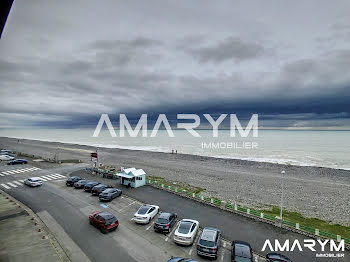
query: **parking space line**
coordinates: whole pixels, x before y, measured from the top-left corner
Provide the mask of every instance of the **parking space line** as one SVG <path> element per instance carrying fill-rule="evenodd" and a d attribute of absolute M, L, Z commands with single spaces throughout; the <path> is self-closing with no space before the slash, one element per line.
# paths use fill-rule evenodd
<path fill-rule="evenodd" d="M 134 201 L 132 202 L 126 206 L 118 210 L 118 212 L 124 211 L 122 210 L 130 206 L 136 202 Z"/>
<path fill-rule="evenodd" d="M 188 253 L 190 255 L 191 255 L 195 247 L 199 237 L 200 237 L 201 231 L 199 230 L 196 237 L 195 236 L 195 241 L 194 239 L 193 244 L 191 248 Z"/>
<path fill-rule="evenodd" d="M 14 184 L 21 186 L 23 186 L 23 184 L 17 181 L 13 181 Z"/>
<path fill-rule="evenodd" d="M 18 186 L 10 182 L 6 183 L 11 186 L 16 188 Z"/>
<path fill-rule="evenodd" d="M 152 226 L 152 224 L 146 228 L 147 232 Z"/>
<path fill-rule="evenodd" d="M 169 240 L 176 229 L 178 225 L 178 221 L 176 221 L 175 225 L 171 231 L 165 239 L 166 242 L 168 242 L 168 240 Z"/>
<path fill-rule="evenodd" d="M 10 187 L 4 184 L 1 184 L 1 186 L 2 186 L 6 189 L 10 189 Z"/>
<path fill-rule="evenodd" d="M 224 250 L 222 250 L 222 255 L 221 253 L 220 261 L 222 262 L 224 258 Z"/>

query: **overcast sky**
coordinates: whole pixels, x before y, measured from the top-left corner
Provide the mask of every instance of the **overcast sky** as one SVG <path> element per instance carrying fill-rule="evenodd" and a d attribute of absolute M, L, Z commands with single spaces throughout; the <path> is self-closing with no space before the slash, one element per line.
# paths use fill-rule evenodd
<path fill-rule="evenodd" d="M 349 0 L 325 1 L 317 0 L 298 3 L 294 1 L 233 1 L 192 0 L 180 1 L 156 0 L 95 1 L 15 0 L 0 42 L 0 127 L 22 127 L 35 126 L 68 127 L 96 126 L 101 113 L 108 113 L 114 121 L 121 112 L 131 117 L 144 113 L 156 115 L 163 113 L 174 115 L 178 113 L 235 113 L 243 118 L 255 113 L 259 114 L 261 126 L 290 127 L 350 127 L 350 4 Z"/>

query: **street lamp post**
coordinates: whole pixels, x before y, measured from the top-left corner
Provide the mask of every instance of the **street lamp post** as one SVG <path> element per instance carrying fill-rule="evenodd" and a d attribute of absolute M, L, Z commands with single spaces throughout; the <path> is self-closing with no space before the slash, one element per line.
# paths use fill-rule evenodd
<path fill-rule="evenodd" d="M 280 211 L 280 218 L 282 222 L 283 208 L 284 192 L 284 176 L 285 172 L 284 170 L 282 171 L 281 172 L 282 185 L 281 188 L 282 188 L 281 192 L 281 196 Z"/>

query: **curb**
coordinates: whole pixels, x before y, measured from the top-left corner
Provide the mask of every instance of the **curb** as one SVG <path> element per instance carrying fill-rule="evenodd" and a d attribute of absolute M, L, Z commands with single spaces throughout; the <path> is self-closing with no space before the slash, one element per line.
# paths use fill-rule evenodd
<path fill-rule="evenodd" d="M 17 203 L 17 205 L 28 213 L 28 218 L 32 217 L 31 218 L 31 220 L 35 220 L 34 225 L 36 226 L 40 226 L 40 227 L 37 232 L 47 233 L 41 237 L 43 238 L 41 239 L 47 239 L 49 240 L 52 247 L 55 251 L 56 253 L 59 257 L 60 261 L 65 262 L 71 262 L 71 261 L 66 253 L 60 244 L 50 230 L 42 220 L 28 207 L 21 202 L 14 198 L 10 195 L 4 191 L 0 189 L 0 194 L 4 195 L 15 203 Z"/>

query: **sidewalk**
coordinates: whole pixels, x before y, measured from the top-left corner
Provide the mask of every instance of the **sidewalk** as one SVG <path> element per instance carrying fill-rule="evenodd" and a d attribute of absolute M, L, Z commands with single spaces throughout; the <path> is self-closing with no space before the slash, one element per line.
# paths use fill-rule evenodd
<path fill-rule="evenodd" d="M 53 237 L 49 235 L 45 229 L 45 227 L 32 211 L 4 192 L 0 190 L 0 235 L 2 236 L 0 239 L 0 261 L 6 262 L 7 261 L 15 262 L 34 261 L 42 262 L 69 261 L 62 252 L 60 247 Z"/>

